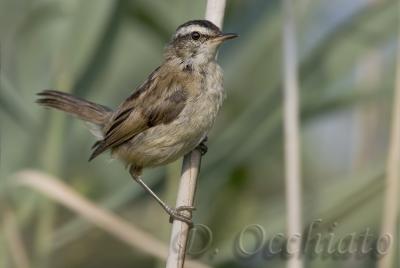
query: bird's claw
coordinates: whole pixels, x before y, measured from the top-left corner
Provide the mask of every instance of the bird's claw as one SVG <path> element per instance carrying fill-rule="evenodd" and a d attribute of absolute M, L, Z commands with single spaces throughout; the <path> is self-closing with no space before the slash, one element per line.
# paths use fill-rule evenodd
<path fill-rule="evenodd" d="M 193 222 L 190 216 L 185 215 L 180 212 L 185 211 L 193 212 L 196 208 L 192 206 L 180 206 L 174 209 L 170 208 L 168 211 L 168 213 L 170 216 L 170 222 L 171 224 L 174 220 L 178 220 L 184 222 L 188 224 L 190 228 L 193 227 Z"/>
<path fill-rule="evenodd" d="M 204 140 L 198 145 L 196 149 L 198 149 L 200 152 L 203 157 L 206 153 L 207 153 L 208 149 L 207 145 L 205 144 L 206 140 L 206 139 Z"/>

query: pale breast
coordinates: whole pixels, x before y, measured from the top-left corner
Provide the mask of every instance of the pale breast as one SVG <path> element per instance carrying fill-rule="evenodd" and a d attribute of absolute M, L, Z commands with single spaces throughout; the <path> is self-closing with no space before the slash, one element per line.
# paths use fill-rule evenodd
<path fill-rule="evenodd" d="M 179 115 L 177 119 L 170 123 L 155 126 L 135 136 L 129 141 L 114 149 L 114 153 L 119 158 L 129 164 L 144 167 L 163 165 L 174 161 L 195 148 L 205 137 L 213 124 L 224 99 L 224 95 L 222 75 L 220 67 L 214 63 L 209 66 L 205 71 L 204 78 L 201 82 L 201 90 L 189 98 L 185 107 Z"/>

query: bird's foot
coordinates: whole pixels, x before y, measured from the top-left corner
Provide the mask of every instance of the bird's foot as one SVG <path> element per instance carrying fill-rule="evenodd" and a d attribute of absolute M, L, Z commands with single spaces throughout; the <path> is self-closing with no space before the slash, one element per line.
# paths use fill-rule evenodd
<path fill-rule="evenodd" d="M 203 139 L 202 142 L 195 148 L 199 150 L 202 156 L 203 156 L 207 153 L 208 149 L 207 145 L 206 144 L 208 138 L 207 137 Z"/>
<path fill-rule="evenodd" d="M 174 220 L 178 220 L 184 222 L 188 224 L 190 228 L 193 227 L 193 222 L 190 216 L 185 215 L 180 212 L 185 211 L 191 212 L 195 210 L 196 208 L 192 206 L 180 206 L 174 209 L 170 207 L 167 211 L 170 216 L 170 222 L 171 224 Z"/>

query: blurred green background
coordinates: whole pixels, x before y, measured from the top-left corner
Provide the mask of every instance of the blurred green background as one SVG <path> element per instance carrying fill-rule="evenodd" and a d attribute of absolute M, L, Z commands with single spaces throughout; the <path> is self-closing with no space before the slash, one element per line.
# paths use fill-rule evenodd
<path fill-rule="evenodd" d="M 45 110 L 34 103 L 36 93 L 44 89 L 59 89 L 114 108 L 138 86 L 161 61 L 163 48 L 178 25 L 188 20 L 204 17 L 206 1 L 168 0 L 0 0 L 0 267 L 20 267 L 13 260 L 9 232 L 19 234 L 31 268 L 94 267 L 164 267 L 163 262 L 128 245 L 30 187 L 14 187 L 12 175 L 22 170 L 33 169 L 55 176 L 100 207 L 109 209 L 139 228 L 168 244 L 170 227 L 167 216 L 156 203 L 133 182 L 122 164 L 105 155 L 92 162 L 87 162 L 94 139 L 82 123 L 59 112 Z M 399 19 L 398 0 L 298 0 L 296 4 L 301 95 L 303 220 L 305 225 L 316 219 L 323 219 L 321 229 L 326 231 L 332 223 L 338 222 L 337 235 L 363 232 L 367 227 L 377 236 L 381 221 L 384 174 L 395 76 L 395 64 Z M 234 254 L 235 237 L 249 224 L 260 224 L 271 235 L 285 230 L 285 200 L 282 121 L 282 8 L 279 0 L 227 0 L 224 31 L 240 33 L 240 38 L 223 46 L 219 54 L 219 60 L 225 72 L 225 85 L 228 97 L 209 138 L 209 150 L 203 160 L 196 200 L 198 210 L 194 214 L 195 222 L 207 225 L 213 232 L 212 246 L 199 260 L 213 267 L 285 267 L 285 261 L 280 258 L 266 259 L 261 256 L 243 261 Z M 181 162 L 166 167 L 145 171 L 144 179 L 170 204 L 174 205 Z M 355 258 L 306 258 L 306 267 L 375 267 L 375 259 L 369 257 Z M 9 231 L 9 219 L 16 230 Z"/>

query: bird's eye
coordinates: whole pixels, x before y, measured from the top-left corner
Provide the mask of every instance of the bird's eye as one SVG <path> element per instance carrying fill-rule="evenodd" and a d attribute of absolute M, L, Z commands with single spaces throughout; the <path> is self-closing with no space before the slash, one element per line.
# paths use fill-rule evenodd
<path fill-rule="evenodd" d="M 198 40 L 200 37 L 200 33 L 196 31 L 194 32 L 192 32 L 191 36 L 193 40 Z"/>

